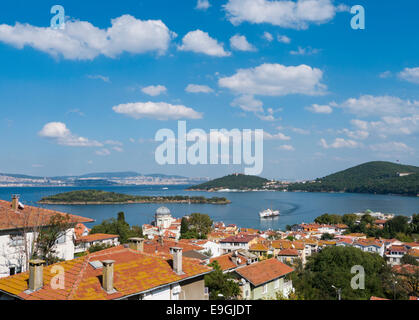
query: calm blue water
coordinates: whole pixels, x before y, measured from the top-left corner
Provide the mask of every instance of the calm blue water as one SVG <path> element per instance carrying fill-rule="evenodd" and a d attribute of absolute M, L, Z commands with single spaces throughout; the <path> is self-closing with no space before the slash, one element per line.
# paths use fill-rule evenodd
<path fill-rule="evenodd" d="M 195 212 L 208 214 L 215 221 L 222 221 L 228 224 L 233 223 L 243 227 L 262 229 L 284 229 L 287 224 L 291 225 L 297 223 L 313 221 L 315 217 L 325 213 L 332 213 L 341 214 L 364 211 L 368 209 L 385 213 L 392 213 L 404 215 L 411 215 L 419 212 L 419 197 L 406 197 L 387 195 L 349 194 L 331 193 L 302 193 L 280 192 L 250 192 L 228 193 L 190 192 L 183 190 L 188 186 L 167 186 L 170 190 L 163 190 L 163 186 L 149 186 L 115 187 L 91 188 L 107 191 L 137 195 L 184 195 L 212 197 L 212 196 L 225 197 L 233 202 L 229 205 L 183 204 L 166 204 L 174 217 L 180 217 Z M 43 205 L 43 207 L 96 219 L 89 227 L 111 217 L 116 217 L 118 211 L 124 211 L 126 219 L 130 224 L 141 225 L 152 221 L 155 210 L 162 205 L 156 204 L 131 204 L 127 205 Z M 0 188 L 0 199 L 11 201 L 11 194 L 20 194 L 22 203 L 34 206 L 42 197 L 59 193 L 89 188 L 63 187 L 55 188 Z M 259 220 L 258 212 L 267 208 L 280 209 L 281 217 L 270 219 Z"/>

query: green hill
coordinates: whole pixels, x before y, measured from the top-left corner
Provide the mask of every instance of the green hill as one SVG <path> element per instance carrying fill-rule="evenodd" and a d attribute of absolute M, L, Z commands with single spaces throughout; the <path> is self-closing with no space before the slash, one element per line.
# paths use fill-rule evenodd
<path fill-rule="evenodd" d="M 313 192 L 339 192 L 362 193 L 392 194 L 411 195 L 416 196 L 419 192 L 419 167 L 399 164 L 388 162 L 377 161 L 375 162 L 370 162 L 353 167 L 319 179 L 311 183 L 297 183 L 289 186 L 288 191 L 294 191 L 299 190 Z M 409 174 L 404 176 L 402 174 Z"/>
<path fill-rule="evenodd" d="M 241 174 L 233 174 L 220 178 L 216 179 L 191 187 L 187 190 L 199 190 L 222 189 L 234 189 L 239 190 L 260 189 L 264 187 L 264 185 L 270 180 L 260 177 Z"/>

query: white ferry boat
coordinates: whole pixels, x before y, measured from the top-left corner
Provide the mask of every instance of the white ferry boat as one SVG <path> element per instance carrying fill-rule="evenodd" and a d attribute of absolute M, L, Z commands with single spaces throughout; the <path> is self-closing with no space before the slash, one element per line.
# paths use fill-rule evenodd
<path fill-rule="evenodd" d="M 280 215 L 280 211 L 278 210 L 266 209 L 268 210 L 266 210 L 259 212 L 260 219 L 261 218 L 266 218 L 275 217 Z"/>

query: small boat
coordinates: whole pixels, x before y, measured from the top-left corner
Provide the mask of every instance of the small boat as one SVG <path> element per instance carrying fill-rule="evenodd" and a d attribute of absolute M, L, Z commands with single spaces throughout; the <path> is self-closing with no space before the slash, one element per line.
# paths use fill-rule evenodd
<path fill-rule="evenodd" d="M 261 218 L 266 218 L 275 217 L 280 215 L 280 211 L 278 210 L 266 209 L 266 210 L 259 212 L 260 219 Z"/>
<path fill-rule="evenodd" d="M 162 190 L 169 190 L 167 189 L 169 188 L 166 187 L 162 188 Z"/>

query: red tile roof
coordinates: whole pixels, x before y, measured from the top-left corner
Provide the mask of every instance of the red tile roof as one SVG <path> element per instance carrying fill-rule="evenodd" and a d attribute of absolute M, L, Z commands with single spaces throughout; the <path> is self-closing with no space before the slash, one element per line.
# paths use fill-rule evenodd
<path fill-rule="evenodd" d="M 97 241 L 112 239 L 119 238 L 119 235 L 103 234 L 99 233 L 97 234 L 92 234 L 85 236 L 80 237 L 75 241 L 85 243 Z"/>
<path fill-rule="evenodd" d="M 74 227 L 76 239 L 83 236 L 83 233 L 87 232 L 88 234 L 90 231 L 91 230 L 84 225 L 85 224 L 79 223 Z"/>
<path fill-rule="evenodd" d="M 196 259 L 184 258 L 182 262 L 184 274 L 180 275 L 175 274 L 171 266 L 172 260 L 171 255 L 156 256 L 132 250 L 121 246 L 94 253 L 69 261 L 59 263 L 45 267 L 43 272 L 44 286 L 37 291 L 30 294 L 24 293 L 28 288 L 28 272 L 5 278 L 0 279 L 0 290 L 26 300 L 107 300 L 116 299 L 135 294 L 184 279 L 201 275 L 210 272 L 212 268 L 199 264 Z M 94 269 L 90 262 L 97 261 L 114 260 L 114 283 L 115 293 L 108 294 L 101 285 L 102 268 Z M 51 284 L 51 278 L 56 275 L 50 271 L 55 266 L 62 266 L 65 271 L 64 289 L 52 289 Z"/>
<path fill-rule="evenodd" d="M 272 258 L 243 267 L 235 270 L 241 276 L 251 282 L 254 286 L 258 286 L 276 279 L 286 275 L 294 271 L 294 269 L 281 262 L 274 258 Z"/>
<path fill-rule="evenodd" d="M 390 300 L 388 299 L 379 297 L 371 296 L 370 300 Z"/>
<path fill-rule="evenodd" d="M 278 254 L 280 256 L 298 256 L 298 251 L 295 249 L 285 249 L 281 250 Z"/>
<path fill-rule="evenodd" d="M 163 246 L 160 240 L 146 240 L 144 243 L 144 251 L 147 253 L 153 253 L 157 252 L 169 254 L 170 252 L 170 248 L 173 247 L 178 247 L 182 248 L 184 252 L 190 251 L 193 250 L 200 251 L 204 249 L 203 247 L 188 243 L 181 242 L 173 240 L 165 239 L 163 241 Z"/>
<path fill-rule="evenodd" d="M 253 240 L 256 236 L 254 235 L 247 235 L 241 234 L 243 235 L 231 236 L 226 238 L 220 241 L 222 243 L 247 243 Z"/>
<path fill-rule="evenodd" d="M 240 266 L 246 265 L 246 259 L 242 257 L 239 257 L 239 259 L 237 262 L 237 264 L 233 262 L 233 253 L 229 253 L 210 259 L 210 263 L 217 261 L 222 271 L 230 270 L 236 268 Z"/>
<path fill-rule="evenodd" d="M 70 222 L 75 224 L 80 223 L 92 222 L 95 220 L 75 215 L 68 214 L 52 210 L 37 207 L 29 206 L 25 205 L 24 209 L 20 209 L 14 210 L 12 208 L 11 202 L 0 200 L 0 230 L 7 230 L 23 228 L 32 228 L 40 226 L 46 226 L 50 224 L 50 219 L 54 216 L 58 214 L 64 216 L 68 215 L 70 218 Z"/>

